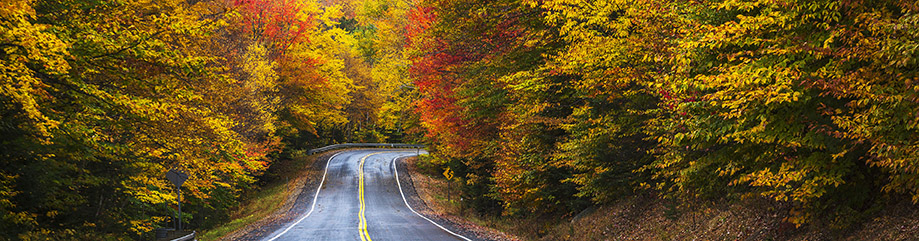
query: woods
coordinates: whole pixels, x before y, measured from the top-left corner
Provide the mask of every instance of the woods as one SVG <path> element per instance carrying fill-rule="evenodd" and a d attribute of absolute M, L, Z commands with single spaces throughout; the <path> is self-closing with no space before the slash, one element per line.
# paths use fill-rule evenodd
<path fill-rule="evenodd" d="M 800 225 L 823 219 L 842 229 L 867 210 L 889 200 L 908 199 L 919 200 L 916 188 L 916 105 L 918 5 L 911 1 L 510 1 L 443 0 L 421 2 L 409 15 L 415 20 L 407 27 L 412 65 L 410 70 L 421 96 L 416 105 L 429 140 L 437 148 L 434 162 L 455 171 L 469 204 L 482 212 L 502 212 L 509 215 L 566 214 L 635 193 L 651 193 L 687 204 L 703 200 L 735 200 L 745 198 L 766 198 L 789 206 L 786 221 Z"/>
<path fill-rule="evenodd" d="M 464 208 L 494 215 L 568 216 L 592 206 L 635 195 L 649 195 L 687 205 L 757 198 L 785 207 L 785 221 L 799 226 L 822 221 L 842 230 L 887 202 L 919 200 L 919 3 L 905 0 L 738 0 L 716 1 L 678 0 L 426 0 L 404 1 L 374 0 L 157 0 L 6 0 L 0 7 L 0 239 L 45 240 L 113 240 L 149 238 L 152 229 L 170 225 L 176 193 L 163 176 L 170 169 L 184 169 L 191 177 L 183 188 L 183 211 L 190 227 L 207 229 L 226 220 L 244 192 L 255 189 L 272 163 L 304 149 L 342 142 L 402 142 L 427 144 L 435 167 L 455 173 L 452 182 L 461 189 Z"/>
<path fill-rule="evenodd" d="M 254 188 L 261 174 L 276 160 L 290 156 L 292 151 L 339 142 L 363 142 L 366 136 L 388 137 L 372 116 L 358 121 L 351 116 L 365 114 L 354 106 L 379 105 L 378 101 L 357 98 L 381 99 L 368 72 L 356 47 L 362 38 L 342 26 L 341 20 L 354 19 L 354 12 L 345 12 L 341 4 L 286 0 L 190 1 L 111 1 L 107 0 L 69 1 L 16 0 L 0 3 L 0 96 L 2 112 L 0 172 L 0 239 L 45 240 L 115 240 L 150 238 L 154 228 L 170 226 L 175 212 L 175 190 L 163 177 L 169 169 L 180 169 L 192 176 L 183 187 L 183 209 L 188 228 L 201 229 L 225 222 L 243 191 Z"/>

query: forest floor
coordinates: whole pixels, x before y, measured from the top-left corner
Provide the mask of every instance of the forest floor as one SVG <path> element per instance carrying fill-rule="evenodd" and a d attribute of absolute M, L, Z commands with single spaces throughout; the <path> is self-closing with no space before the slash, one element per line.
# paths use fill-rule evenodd
<path fill-rule="evenodd" d="M 416 158 L 407 159 L 416 189 L 425 202 L 440 215 L 456 220 L 466 220 L 511 240 L 919 240 L 919 206 L 906 201 L 887 204 L 882 208 L 869 214 L 847 216 L 843 215 L 837 218 L 850 220 L 819 220 L 811 224 L 798 227 L 784 220 L 788 208 L 763 199 L 756 199 L 720 203 L 712 202 L 687 206 L 648 195 L 623 198 L 612 203 L 589 208 L 577 214 L 568 216 L 510 217 L 489 214 L 483 215 L 463 208 L 456 199 L 458 194 L 441 175 L 429 174 L 419 170 Z M 846 228 L 834 227 L 831 221 L 849 222 Z"/>

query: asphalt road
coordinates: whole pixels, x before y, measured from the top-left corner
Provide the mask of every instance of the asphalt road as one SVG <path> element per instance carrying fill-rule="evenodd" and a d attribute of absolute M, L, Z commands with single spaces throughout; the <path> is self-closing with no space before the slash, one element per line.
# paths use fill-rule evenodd
<path fill-rule="evenodd" d="M 277 241 L 288 240 L 469 240 L 453 234 L 414 212 L 405 201 L 399 186 L 406 184 L 397 183 L 396 172 L 393 163 L 396 158 L 415 155 L 417 150 L 395 149 L 368 149 L 345 151 L 337 154 L 329 159 L 322 184 L 315 193 L 311 210 L 267 236 L 264 240 Z"/>

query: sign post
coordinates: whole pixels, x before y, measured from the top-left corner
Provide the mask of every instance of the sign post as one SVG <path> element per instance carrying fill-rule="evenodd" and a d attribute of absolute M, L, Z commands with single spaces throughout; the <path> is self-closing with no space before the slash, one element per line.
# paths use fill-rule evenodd
<path fill-rule="evenodd" d="M 182 231 L 181 220 L 181 195 L 180 188 L 184 182 L 188 179 L 188 175 L 184 171 L 176 169 L 172 169 L 166 173 L 166 178 L 173 183 L 176 187 L 177 196 L 178 212 L 176 222 L 176 231 Z"/>

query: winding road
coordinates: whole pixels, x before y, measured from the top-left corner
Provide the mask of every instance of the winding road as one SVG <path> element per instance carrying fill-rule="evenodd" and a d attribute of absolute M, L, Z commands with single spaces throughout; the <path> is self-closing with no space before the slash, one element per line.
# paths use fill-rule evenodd
<path fill-rule="evenodd" d="M 310 211 L 267 236 L 264 241 L 301 240 L 360 240 L 364 241 L 379 240 L 469 240 L 416 213 L 409 205 L 401 188 L 406 183 L 400 183 L 397 178 L 398 172 L 394 165 L 397 158 L 416 155 L 416 150 L 396 149 L 362 149 L 344 151 L 336 154 L 329 158 L 322 181 L 312 200 Z"/>

